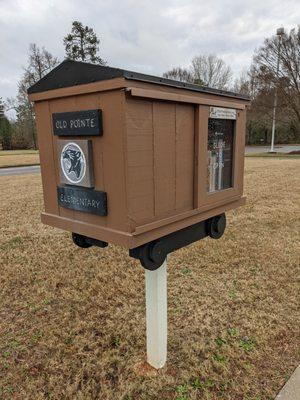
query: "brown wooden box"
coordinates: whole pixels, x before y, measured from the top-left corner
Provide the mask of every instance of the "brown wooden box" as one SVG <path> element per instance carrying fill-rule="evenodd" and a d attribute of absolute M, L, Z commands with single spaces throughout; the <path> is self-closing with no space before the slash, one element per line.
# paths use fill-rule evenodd
<path fill-rule="evenodd" d="M 35 102 L 36 118 L 40 154 L 45 210 L 42 214 L 42 221 L 52 226 L 111 243 L 133 248 L 244 204 L 243 191 L 244 156 L 246 107 L 250 100 L 245 96 L 112 68 L 70 61 L 65 61 L 40 81 L 29 89 L 29 98 Z M 57 188 L 60 184 L 58 144 L 59 139 L 89 139 L 92 143 L 94 189 L 106 192 L 108 209 L 107 216 L 95 215 L 62 207 L 58 205 Z M 211 193 L 207 192 L 208 156 L 208 122 L 211 110 L 210 106 L 236 110 L 236 119 L 234 123 L 234 133 L 232 167 L 232 187 Z M 56 113 L 102 109 L 103 127 L 103 136 L 61 137 L 53 134 L 52 115 Z"/>

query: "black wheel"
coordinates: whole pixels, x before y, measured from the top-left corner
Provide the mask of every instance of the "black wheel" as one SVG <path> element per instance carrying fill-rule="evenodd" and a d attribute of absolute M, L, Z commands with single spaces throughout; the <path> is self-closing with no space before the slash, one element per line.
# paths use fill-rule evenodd
<path fill-rule="evenodd" d="M 158 241 L 153 243 L 150 250 L 150 258 L 160 267 L 166 259 L 167 255 L 164 249 L 163 248 L 162 242 Z"/>
<path fill-rule="evenodd" d="M 75 245 L 82 248 L 88 248 L 92 246 L 92 244 L 88 243 L 86 239 L 87 239 L 86 236 L 80 235 L 81 234 L 72 233 L 72 239 Z"/>
<path fill-rule="evenodd" d="M 226 226 L 226 218 L 225 214 L 222 214 L 211 218 L 206 221 L 206 227 L 207 233 L 211 238 L 215 239 L 219 239 L 223 234 L 225 230 Z"/>
<path fill-rule="evenodd" d="M 142 265 L 145 269 L 152 270 L 152 271 L 158 269 L 163 263 L 164 262 L 167 255 L 163 250 L 160 242 L 156 242 L 151 242 L 144 245 L 142 247 L 139 252 L 139 258 Z"/>

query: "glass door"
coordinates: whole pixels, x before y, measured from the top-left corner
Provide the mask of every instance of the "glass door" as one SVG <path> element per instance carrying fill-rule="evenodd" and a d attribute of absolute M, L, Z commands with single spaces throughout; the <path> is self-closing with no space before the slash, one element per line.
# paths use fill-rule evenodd
<path fill-rule="evenodd" d="M 232 187 L 233 159 L 234 134 L 235 126 L 235 120 L 209 118 L 208 123 L 207 162 L 207 192 L 211 193 L 222 190 L 227 189 Z"/>
<path fill-rule="evenodd" d="M 196 153 L 194 196 L 194 209 L 206 209 L 214 205 L 224 204 L 237 199 L 241 197 L 243 189 L 244 152 L 245 136 L 245 107 L 242 105 L 234 109 L 228 101 L 228 106 L 224 101 L 224 107 L 211 107 L 204 105 L 200 105 L 196 114 L 196 133 L 195 137 L 196 141 L 195 145 Z"/>

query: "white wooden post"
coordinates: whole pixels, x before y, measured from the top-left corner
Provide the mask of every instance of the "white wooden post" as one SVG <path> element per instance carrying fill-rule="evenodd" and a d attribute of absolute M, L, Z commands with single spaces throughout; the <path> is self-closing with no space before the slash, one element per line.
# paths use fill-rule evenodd
<path fill-rule="evenodd" d="M 154 271 L 145 270 L 146 290 L 146 319 L 147 341 L 147 362 L 156 369 L 163 367 L 166 361 L 167 355 L 167 258 L 161 267 Z"/>

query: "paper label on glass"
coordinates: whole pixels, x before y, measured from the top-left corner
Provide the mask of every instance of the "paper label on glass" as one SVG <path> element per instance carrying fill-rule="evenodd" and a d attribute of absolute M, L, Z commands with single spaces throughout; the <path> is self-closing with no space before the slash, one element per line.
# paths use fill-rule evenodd
<path fill-rule="evenodd" d="M 236 116 L 237 114 L 235 109 L 226 108 L 214 107 L 210 107 L 210 118 L 223 119 L 225 119 L 236 120 Z"/>

